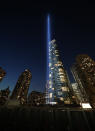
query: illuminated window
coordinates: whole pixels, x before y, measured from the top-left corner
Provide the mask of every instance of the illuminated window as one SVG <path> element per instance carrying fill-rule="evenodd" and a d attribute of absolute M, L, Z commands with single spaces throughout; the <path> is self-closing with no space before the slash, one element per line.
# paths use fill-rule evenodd
<path fill-rule="evenodd" d="M 61 94 L 62 96 L 62 92 L 58 92 L 59 97 Z"/>
<path fill-rule="evenodd" d="M 62 97 L 60 97 L 60 100 L 63 101 L 65 99 Z"/>
<path fill-rule="evenodd" d="M 49 81 L 49 84 L 52 84 L 52 81 Z"/>
<path fill-rule="evenodd" d="M 62 75 L 60 75 L 60 78 L 64 78 L 64 76 Z"/>
<path fill-rule="evenodd" d="M 20 98 L 20 96 L 17 96 L 17 98 Z"/>
<path fill-rule="evenodd" d="M 58 50 L 55 50 L 55 53 L 58 53 Z"/>
<path fill-rule="evenodd" d="M 49 77 L 51 77 L 51 74 L 49 74 Z"/>
<path fill-rule="evenodd" d="M 52 88 L 52 85 L 49 85 L 49 88 Z"/>
<path fill-rule="evenodd" d="M 62 66 L 62 62 L 60 61 L 57 62 L 58 66 Z"/>
<path fill-rule="evenodd" d="M 66 87 L 62 87 L 62 91 L 68 91 L 68 88 Z"/>
<path fill-rule="evenodd" d="M 49 102 L 49 104 L 50 104 L 54 105 L 58 103 L 56 102 Z"/>
<path fill-rule="evenodd" d="M 91 63 L 86 64 L 88 65 L 89 68 L 91 65 Z"/>
<path fill-rule="evenodd" d="M 64 70 L 61 68 L 59 68 L 59 72 L 62 72 Z"/>
<path fill-rule="evenodd" d="M 82 108 L 92 108 L 89 103 L 83 103 L 81 104 Z"/>
<path fill-rule="evenodd" d="M 51 65 L 53 64 L 49 63 L 49 67 L 53 66 Z"/>
<path fill-rule="evenodd" d="M 60 78 L 61 83 L 62 82 L 63 82 L 67 81 L 63 78 Z"/>
<path fill-rule="evenodd" d="M 51 94 L 50 92 L 49 97 L 52 98 L 52 93 Z"/>
<path fill-rule="evenodd" d="M 58 66 L 58 64 L 55 64 L 55 66 Z"/>
<path fill-rule="evenodd" d="M 62 64 L 62 62 L 60 61 L 56 62 L 59 64 Z"/>
<path fill-rule="evenodd" d="M 59 75 L 64 74 L 63 72 L 59 72 Z"/>
<path fill-rule="evenodd" d="M 70 100 L 65 100 L 64 103 L 66 104 L 70 104 Z"/>
<path fill-rule="evenodd" d="M 57 53 L 56 56 L 59 56 Z"/>
<path fill-rule="evenodd" d="M 58 66 L 62 66 L 62 64 L 58 64 Z"/>

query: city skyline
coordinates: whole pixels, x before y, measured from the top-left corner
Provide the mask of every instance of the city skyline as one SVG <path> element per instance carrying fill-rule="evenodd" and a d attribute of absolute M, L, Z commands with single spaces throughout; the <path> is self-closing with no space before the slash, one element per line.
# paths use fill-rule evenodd
<path fill-rule="evenodd" d="M 32 71 L 33 77 L 31 82 L 30 91 L 33 90 L 43 91 L 45 90 L 46 78 L 46 22 L 47 12 L 50 12 L 51 18 L 52 36 L 56 39 L 57 39 L 59 50 L 60 48 L 61 57 L 65 67 L 69 75 L 71 81 L 73 81 L 72 75 L 70 72 L 70 68 L 74 62 L 75 60 L 76 55 L 85 53 L 95 60 L 94 49 L 95 48 L 94 43 L 95 43 L 94 36 L 95 23 L 93 17 L 94 17 L 93 8 L 91 9 L 89 13 L 88 12 L 85 14 L 86 10 L 84 11 L 83 9 L 79 8 L 78 9 L 72 8 L 67 8 L 62 9 L 62 7 L 58 10 L 58 7 L 56 11 L 55 10 L 55 5 L 52 11 L 48 11 L 48 8 L 45 4 L 45 7 L 39 11 L 41 4 L 34 14 L 30 12 L 32 12 L 34 8 L 29 10 L 28 8 L 26 12 L 20 11 L 16 12 L 15 9 L 10 9 L 14 11 L 13 12 L 13 13 L 6 9 L 6 10 L 0 12 L 1 19 L 0 24 L 0 41 L 1 49 L 2 49 L 0 53 L 0 66 L 6 71 L 6 75 L 5 77 L 0 84 L 0 89 L 7 88 L 9 85 L 12 91 L 14 87 L 21 72 L 27 68 L 28 68 Z M 90 12 L 93 15 L 89 15 Z M 88 8 L 90 9 L 90 5 Z M 46 11 L 45 9 L 46 6 Z M 75 15 L 78 14 L 77 16 Z"/>
<path fill-rule="evenodd" d="M 73 1 L 66 1 L 30 1 L 23 1 L 18 3 L 17 1 L 4 1 L 4 4 L 1 4 L 0 11 L 0 116 L 1 120 L 0 129 L 3 130 L 35 130 L 43 130 L 47 131 L 51 130 L 76 131 L 93 131 L 95 128 L 95 2 L 87 0 Z"/>

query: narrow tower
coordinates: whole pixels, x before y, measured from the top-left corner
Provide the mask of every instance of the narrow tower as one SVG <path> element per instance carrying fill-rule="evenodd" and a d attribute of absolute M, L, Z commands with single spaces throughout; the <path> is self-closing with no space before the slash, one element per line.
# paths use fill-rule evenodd
<path fill-rule="evenodd" d="M 30 83 L 32 77 L 31 73 L 27 68 L 20 76 L 14 89 L 12 94 L 11 99 L 19 100 L 21 104 L 25 104 L 27 100 L 27 96 Z"/>
<path fill-rule="evenodd" d="M 60 59 L 59 52 L 57 48 L 56 40 L 51 40 L 51 36 L 50 23 L 50 17 L 48 14 L 47 21 L 47 82 L 46 91 L 48 95 L 47 96 L 47 101 L 45 101 L 49 104 L 53 104 L 60 103 L 70 104 L 70 95 L 69 84 L 66 72 L 65 71 L 61 60 Z"/>
<path fill-rule="evenodd" d="M 70 98 L 70 93 L 68 80 L 66 72 L 64 69 L 62 62 L 60 59 L 59 52 L 57 48 L 56 40 L 55 39 L 53 40 L 48 43 L 49 45 L 49 66 L 48 64 L 49 68 L 49 73 L 48 86 L 49 102 L 51 104 L 55 103 L 59 103 L 70 104 L 71 103 Z"/>

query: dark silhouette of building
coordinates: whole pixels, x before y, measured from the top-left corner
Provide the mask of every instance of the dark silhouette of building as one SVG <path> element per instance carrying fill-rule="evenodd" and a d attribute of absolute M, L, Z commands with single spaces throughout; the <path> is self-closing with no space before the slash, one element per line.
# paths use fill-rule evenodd
<path fill-rule="evenodd" d="M 14 100 L 19 100 L 21 104 L 26 104 L 27 102 L 27 96 L 29 88 L 30 83 L 32 76 L 30 70 L 26 69 L 20 76 L 14 89 L 12 94 L 10 98 Z"/>
<path fill-rule="evenodd" d="M 1 82 L 3 78 L 6 74 L 6 73 L 0 66 L 0 80 Z"/>
<path fill-rule="evenodd" d="M 77 99 L 77 102 L 80 103 L 85 103 L 89 102 L 89 100 L 87 94 L 83 85 L 80 77 L 78 71 L 80 70 L 77 68 L 80 68 L 76 65 L 78 64 L 74 64 L 71 69 L 73 76 L 76 82 L 77 83 L 73 83 L 72 86 L 72 88 Z"/>
<path fill-rule="evenodd" d="M 37 92 L 38 91 L 33 91 L 29 94 L 28 101 L 29 105 L 35 106 L 40 105 L 44 105 L 46 102 L 45 97 L 45 93 Z"/>
<path fill-rule="evenodd" d="M 95 63 L 88 55 L 84 54 L 80 55 L 79 54 L 76 58 L 76 64 L 73 66 L 72 71 L 75 78 L 77 82 L 80 87 L 81 92 L 83 96 L 83 98 L 87 98 L 88 96 L 88 99 L 93 107 L 95 107 Z M 87 93 L 87 97 L 85 97 L 86 95 Z M 84 92 L 86 91 L 86 93 Z M 84 90 L 85 88 L 85 91 Z"/>
<path fill-rule="evenodd" d="M 9 97 L 10 92 L 9 87 L 3 90 L 0 90 L 0 105 L 4 105 L 7 101 Z"/>

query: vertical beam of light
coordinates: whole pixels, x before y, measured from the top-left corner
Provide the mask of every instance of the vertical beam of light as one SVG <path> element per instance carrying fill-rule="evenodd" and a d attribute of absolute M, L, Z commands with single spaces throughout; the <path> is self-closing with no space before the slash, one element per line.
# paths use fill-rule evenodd
<path fill-rule="evenodd" d="M 51 41 L 50 28 L 50 15 L 48 15 L 47 18 L 47 80 L 49 80 L 49 42 Z"/>

